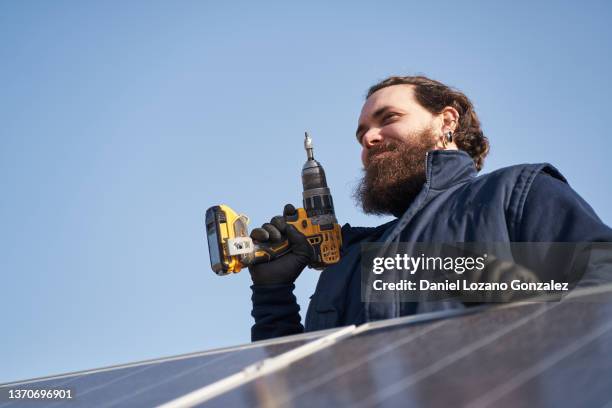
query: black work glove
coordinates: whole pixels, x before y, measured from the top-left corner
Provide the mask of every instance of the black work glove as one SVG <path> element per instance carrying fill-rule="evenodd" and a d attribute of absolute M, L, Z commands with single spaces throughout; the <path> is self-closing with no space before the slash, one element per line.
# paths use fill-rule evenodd
<path fill-rule="evenodd" d="M 293 205 L 289 204 L 284 206 L 283 216 L 274 216 L 269 223 L 263 224 L 261 228 L 256 228 L 252 230 L 250 236 L 256 243 L 273 244 L 288 240 L 290 249 L 287 253 L 269 262 L 268 262 L 248 266 L 254 285 L 293 284 L 302 271 L 310 262 L 314 261 L 315 254 L 313 249 L 308 242 L 305 236 L 292 226 L 286 222 L 286 217 L 295 216 L 297 211 Z"/>

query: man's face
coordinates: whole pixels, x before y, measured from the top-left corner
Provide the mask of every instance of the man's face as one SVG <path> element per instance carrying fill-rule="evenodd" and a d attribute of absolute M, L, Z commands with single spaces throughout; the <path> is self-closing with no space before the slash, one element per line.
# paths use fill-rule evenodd
<path fill-rule="evenodd" d="M 368 150 L 381 143 L 392 142 L 399 144 L 404 143 L 408 144 L 415 143 L 417 138 L 426 130 L 432 130 L 439 120 L 417 102 L 412 85 L 395 85 L 378 90 L 367 99 L 361 111 L 356 136 L 362 147 L 362 162 L 367 168 Z"/>
<path fill-rule="evenodd" d="M 355 191 L 355 197 L 366 213 L 379 214 L 392 214 L 399 217 L 407 208 L 421 189 L 425 181 L 425 170 L 426 152 L 435 149 L 441 133 L 441 119 L 424 108 L 415 99 L 412 85 L 395 85 L 378 90 L 369 97 L 362 108 L 356 135 L 362 146 L 361 160 L 364 166 L 364 176 Z"/>

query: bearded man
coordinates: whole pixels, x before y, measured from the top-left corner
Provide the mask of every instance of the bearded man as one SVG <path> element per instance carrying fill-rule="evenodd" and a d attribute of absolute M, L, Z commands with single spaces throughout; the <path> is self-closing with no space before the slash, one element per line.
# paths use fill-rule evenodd
<path fill-rule="evenodd" d="M 341 261 L 323 270 L 309 306 L 304 327 L 301 323 L 299 307 L 293 294 L 295 280 L 312 259 L 312 250 L 303 235 L 283 220 L 296 212 L 292 205 L 285 206 L 284 215 L 275 217 L 268 223 L 252 231 L 251 237 L 258 242 L 289 240 L 292 250 L 278 259 L 249 267 L 253 283 L 252 340 L 257 340 L 413 314 L 428 310 L 417 302 L 397 302 L 390 304 L 362 301 L 360 264 L 362 243 L 420 242 L 612 242 L 612 230 L 599 219 L 592 209 L 567 183 L 564 177 L 550 164 L 530 164 L 513 166 L 478 176 L 490 147 L 472 104 L 464 94 L 437 81 L 421 76 L 389 77 L 370 88 L 360 115 L 356 136 L 361 146 L 364 175 L 354 194 L 366 214 L 392 214 L 397 219 L 375 228 L 352 227 L 347 224 L 342 227 L 343 244 Z M 609 281 L 606 271 L 594 280 Z"/>

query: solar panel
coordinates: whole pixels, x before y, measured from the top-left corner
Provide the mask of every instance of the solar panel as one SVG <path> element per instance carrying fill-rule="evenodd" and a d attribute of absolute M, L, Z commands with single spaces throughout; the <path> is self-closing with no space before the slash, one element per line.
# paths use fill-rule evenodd
<path fill-rule="evenodd" d="M 44 405 L 50 407 L 66 405 L 71 407 L 112 406 L 152 406 L 160 404 L 235 373 L 251 363 L 278 355 L 332 331 L 325 331 L 254 343 L 247 345 L 126 365 L 21 382 L 2 384 L 3 388 L 35 389 L 66 388 L 73 389 L 74 397 L 71 401 L 46 401 Z M 0 402 L 0 408 L 16 406 L 18 401 L 8 402 L 4 399 L 4 403 Z"/>
<path fill-rule="evenodd" d="M 488 309 L 480 312 L 424 324 L 393 324 L 365 331 L 337 343 L 272 374 L 255 380 L 207 402 L 206 406 L 341 406 L 363 407 L 378 406 L 564 406 L 602 406 L 612 399 L 612 291 L 592 293 L 573 300 Z"/>
<path fill-rule="evenodd" d="M 255 343 L 248 345 L 42 379 L 11 385 L 21 388 L 72 388 L 76 392 L 74 400 L 44 406 L 150 406 L 163 404 L 167 407 L 195 406 L 326 406 L 466 406 L 470 407 L 571 406 L 603 406 L 612 400 L 612 286 L 576 291 L 561 302 L 515 304 L 498 307 L 481 307 L 406 317 Z M 0 407 L 13 406 L 9 403 L 0 403 Z"/>

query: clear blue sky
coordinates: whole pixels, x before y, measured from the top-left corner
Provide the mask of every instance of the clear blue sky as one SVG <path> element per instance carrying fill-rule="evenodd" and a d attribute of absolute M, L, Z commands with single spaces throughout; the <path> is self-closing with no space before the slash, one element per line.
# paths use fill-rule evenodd
<path fill-rule="evenodd" d="M 354 205 L 350 193 L 360 174 L 359 148 L 353 136 L 366 88 L 387 75 L 423 73 L 463 90 L 473 100 L 492 145 L 484 172 L 515 163 L 548 161 L 557 166 L 606 223 L 612 224 L 610 165 L 610 96 L 612 92 L 612 5 L 607 1 L 501 2 L 262 2 L 148 1 L 112 2 L 12 1 L 0 2 L 0 268 L 3 280 L 0 306 L 3 313 L 0 355 L 0 382 L 182 353 L 248 342 L 252 323 L 248 272 L 222 278 L 211 273 L 202 217 L 208 206 L 223 202 L 250 216 L 254 226 L 265 222 L 288 202 L 301 203 L 302 132 L 309 129 L 314 139 L 316 156 L 325 167 L 341 224 L 378 225 L 387 219 L 363 216 Z M 307 269 L 297 282 L 297 295 L 304 312 L 318 273 Z"/>

